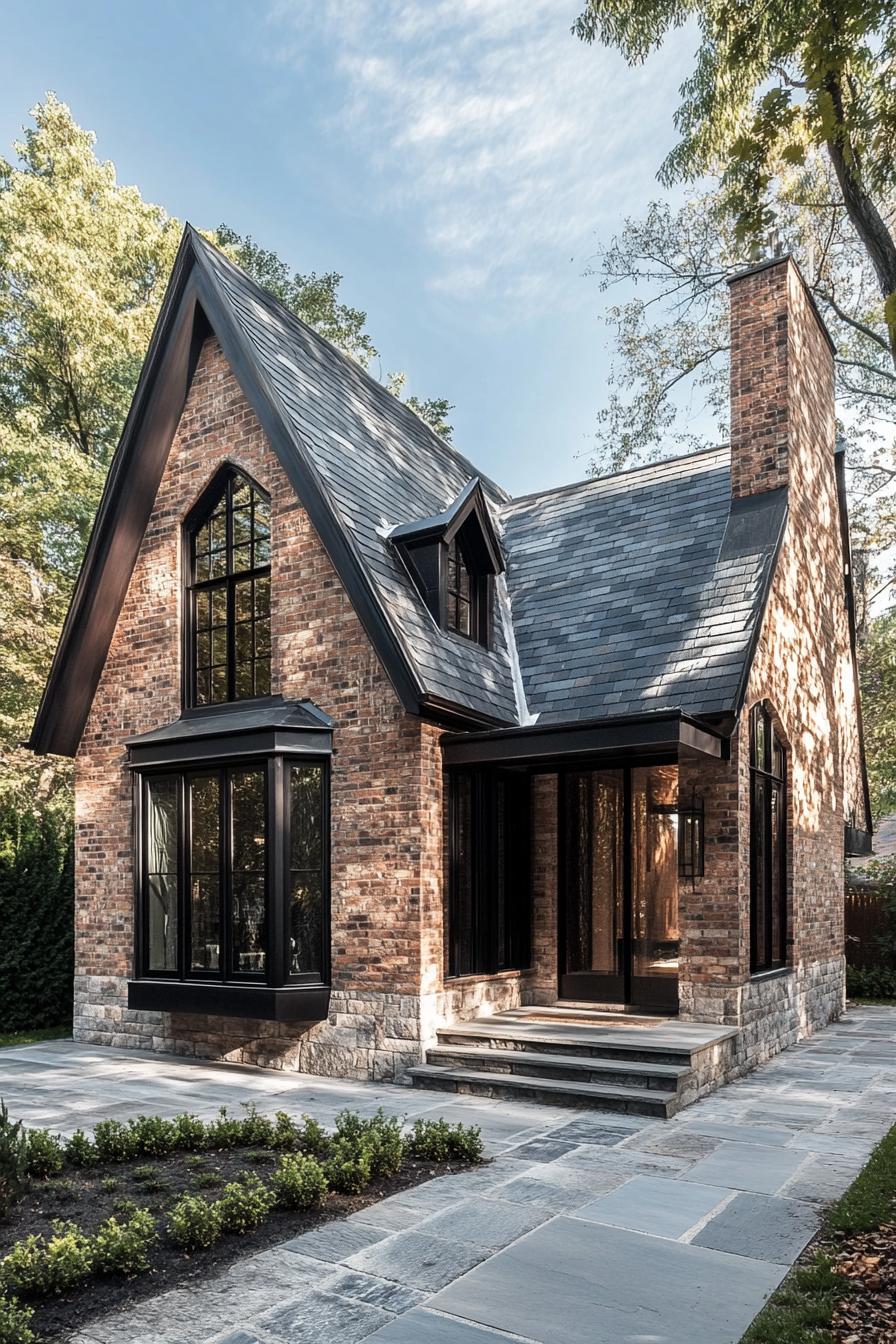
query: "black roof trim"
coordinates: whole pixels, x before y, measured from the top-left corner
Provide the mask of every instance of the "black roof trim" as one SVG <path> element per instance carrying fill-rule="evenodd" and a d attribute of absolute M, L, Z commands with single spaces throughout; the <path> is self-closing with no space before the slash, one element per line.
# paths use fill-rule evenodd
<path fill-rule="evenodd" d="M 586 721 L 507 728 L 479 733 L 446 734 L 441 737 L 445 766 L 480 764 L 542 764 L 603 754 L 640 754 L 683 749 L 725 759 L 729 748 L 728 739 L 704 723 L 675 709 Z"/>
<path fill-rule="evenodd" d="M 392 529 L 388 537 L 393 543 L 404 546 L 417 545 L 430 540 L 440 540 L 448 542 L 472 519 L 476 520 L 487 562 L 488 573 L 497 574 L 503 572 L 506 566 L 479 476 L 473 476 L 447 508 L 439 513 L 423 519 L 402 524 Z"/>
<path fill-rule="evenodd" d="M 702 448 L 681 453 L 625 468 L 620 471 L 586 477 L 576 481 L 513 496 L 504 507 L 513 507 L 536 499 L 551 497 L 567 492 L 573 492 L 590 487 L 596 487 L 643 473 L 660 472 L 665 468 L 708 455 L 731 451 L 729 444 L 715 444 Z"/>
<path fill-rule="evenodd" d="M 168 724 L 125 739 L 125 745 L 129 747 L 176 741 L 196 740 L 207 737 L 223 737 L 266 729 L 294 730 L 330 734 L 333 728 L 333 720 L 310 700 L 288 702 L 279 697 L 273 697 L 272 702 L 244 704 L 237 702 L 211 707 L 182 716 Z"/>

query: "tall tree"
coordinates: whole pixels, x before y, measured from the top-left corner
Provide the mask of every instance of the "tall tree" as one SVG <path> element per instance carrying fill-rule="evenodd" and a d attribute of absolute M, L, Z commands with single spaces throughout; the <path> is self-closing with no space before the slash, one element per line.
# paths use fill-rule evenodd
<path fill-rule="evenodd" d="M 616 47 L 631 64 L 643 62 L 672 29 L 694 20 L 701 36 L 693 71 L 683 85 L 675 120 L 682 138 L 660 168 L 663 182 L 693 181 L 707 174 L 719 177 L 721 196 L 742 240 L 754 241 L 775 220 L 774 184 L 782 168 L 805 165 L 812 150 L 822 150 L 837 181 L 842 207 L 874 272 L 891 357 L 896 364 L 896 236 L 890 207 L 896 183 L 896 9 L 877 0 L 804 0 L 797 4 L 747 0 L 671 0 L 647 6 L 631 0 L 589 0 L 573 29 L 584 40 Z"/>

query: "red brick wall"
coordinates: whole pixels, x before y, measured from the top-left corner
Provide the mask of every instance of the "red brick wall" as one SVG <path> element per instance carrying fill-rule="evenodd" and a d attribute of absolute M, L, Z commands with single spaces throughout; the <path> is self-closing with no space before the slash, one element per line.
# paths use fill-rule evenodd
<path fill-rule="evenodd" d="M 440 817 L 442 786 L 435 729 L 404 712 L 318 538 L 214 339 L 204 346 L 76 761 L 77 855 L 76 973 L 81 976 L 129 976 L 132 957 L 131 781 L 125 766 L 124 738 L 176 719 L 180 711 L 181 606 L 180 535 L 181 521 L 218 467 L 227 460 L 243 468 L 270 493 L 272 502 L 272 690 L 290 699 L 308 697 L 335 719 L 332 783 L 332 952 L 334 989 L 396 996 L 421 994 L 421 968 L 433 955 L 433 916 L 441 888 Z M 190 1033 L 191 1021 L 178 1019 L 178 1034 Z M 201 1020 L 205 1037 L 215 1024 Z"/>
<path fill-rule="evenodd" d="M 696 1016 L 710 1016 L 713 1001 L 727 1020 L 748 1019 L 753 1001 L 757 1015 L 768 1013 L 754 982 L 739 995 L 732 990 L 749 984 L 749 709 L 761 699 L 772 709 L 787 747 L 788 773 L 791 965 L 797 973 L 797 993 L 788 1008 L 801 1030 L 818 1023 L 842 994 L 844 821 L 851 805 L 863 807 L 856 695 L 844 593 L 843 560 L 834 463 L 835 443 L 833 361 L 828 339 L 794 263 L 784 260 L 732 283 L 732 479 L 735 496 L 787 484 L 789 517 L 741 716 L 733 737 L 731 766 L 694 767 L 706 796 L 707 866 L 705 880 L 682 890 L 685 998 Z"/>

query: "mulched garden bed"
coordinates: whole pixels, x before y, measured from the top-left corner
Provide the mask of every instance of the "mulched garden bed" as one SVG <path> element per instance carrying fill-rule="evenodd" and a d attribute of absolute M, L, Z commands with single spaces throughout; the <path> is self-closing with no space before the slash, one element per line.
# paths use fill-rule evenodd
<path fill-rule="evenodd" d="M 32 1328 L 40 1339 L 53 1340 L 85 1326 L 90 1320 L 195 1281 L 204 1282 L 228 1266 L 336 1218 L 340 1218 L 441 1175 L 470 1169 L 470 1163 L 425 1161 L 407 1156 L 397 1176 L 373 1181 L 358 1195 L 330 1194 L 322 1209 L 295 1211 L 274 1209 L 259 1228 L 242 1235 L 227 1235 L 208 1249 L 187 1254 L 162 1239 L 152 1252 L 153 1267 L 150 1273 L 131 1279 L 108 1277 L 90 1279 L 63 1296 L 29 1303 L 34 1309 Z M 164 1158 L 95 1166 L 83 1171 L 67 1169 L 63 1177 L 37 1183 L 0 1226 L 0 1257 L 16 1241 L 32 1233 L 50 1235 L 54 1219 L 77 1222 L 85 1232 L 92 1233 L 127 1200 L 148 1209 L 163 1226 L 166 1212 L 181 1194 L 197 1194 L 213 1200 L 225 1184 L 251 1169 L 264 1178 L 273 1170 L 281 1154 L 266 1150 L 234 1150 L 196 1154 L 178 1153 Z"/>

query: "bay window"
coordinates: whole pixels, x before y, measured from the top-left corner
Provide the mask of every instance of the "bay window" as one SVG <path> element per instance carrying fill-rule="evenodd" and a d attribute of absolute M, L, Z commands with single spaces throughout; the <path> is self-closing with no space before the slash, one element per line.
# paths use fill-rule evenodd
<path fill-rule="evenodd" d="M 277 699 L 268 706 L 187 718 L 128 742 L 135 782 L 137 833 L 137 906 L 135 976 L 129 987 L 129 1006 L 319 1021 L 326 1013 L 329 960 L 329 781 L 330 721 L 311 704 L 289 705 Z"/>

